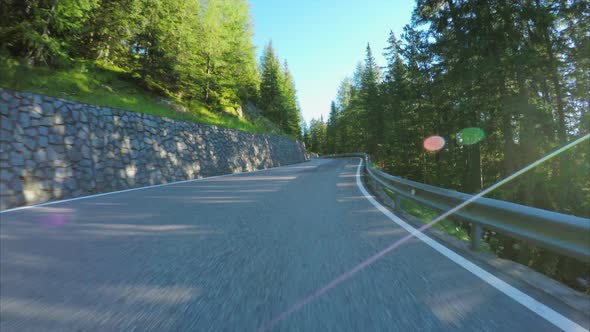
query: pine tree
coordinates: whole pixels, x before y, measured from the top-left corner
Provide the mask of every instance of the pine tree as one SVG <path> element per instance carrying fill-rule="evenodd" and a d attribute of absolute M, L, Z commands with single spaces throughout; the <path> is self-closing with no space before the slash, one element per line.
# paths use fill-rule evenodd
<path fill-rule="evenodd" d="M 311 119 L 309 127 L 309 142 L 308 149 L 313 152 L 317 153 L 321 155 L 326 154 L 327 150 L 327 145 L 326 147 L 327 139 L 327 129 L 326 124 L 324 120 L 322 115 L 319 120 L 317 119 Z"/>
<path fill-rule="evenodd" d="M 67 61 L 68 54 L 78 42 L 81 29 L 95 5 L 94 1 L 88 0 L 73 0 L 51 1 L 33 0 L 29 1 L 15 0 L 7 0 L 0 2 L 0 44 L 7 48 L 12 55 L 23 58 L 28 62 L 34 64 L 62 64 Z"/>
<path fill-rule="evenodd" d="M 252 32 L 247 2 L 243 0 L 208 0 L 201 14 L 200 44 L 202 63 L 202 69 L 204 78 L 202 86 L 203 93 L 202 97 L 207 104 L 217 107 L 230 106 L 237 106 L 241 99 L 256 99 L 258 82 L 258 74 L 255 61 L 254 50 L 251 40 Z"/>
<path fill-rule="evenodd" d="M 89 18 L 81 29 L 80 34 L 80 41 L 75 54 L 88 59 L 101 61 L 105 63 L 114 64 L 127 69 L 132 69 L 132 64 L 129 55 L 131 52 L 131 41 L 133 37 L 138 31 L 137 25 L 139 12 L 140 0 L 100 0 L 96 2 L 96 8 L 89 13 Z"/>
<path fill-rule="evenodd" d="M 272 46 L 272 42 L 269 42 L 265 47 L 261 60 L 260 69 L 261 74 L 259 106 L 264 116 L 271 120 L 281 128 L 283 128 L 283 125 L 281 115 L 281 83 L 283 80 L 279 60 Z"/>
<path fill-rule="evenodd" d="M 403 174 L 404 165 L 395 157 L 405 154 L 405 139 L 408 135 L 406 126 L 407 120 L 405 111 L 406 107 L 404 103 L 407 98 L 407 69 L 400 54 L 400 46 L 395 34 L 391 30 L 388 40 L 388 45 L 385 49 L 384 55 L 387 61 L 387 71 L 381 89 L 381 97 L 383 117 L 383 146 L 382 153 L 379 157 L 394 170 L 395 174 Z"/>
<path fill-rule="evenodd" d="M 328 153 L 336 153 L 338 149 L 337 148 L 337 143 L 339 140 L 338 129 L 339 119 L 338 110 L 334 101 L 332 101 L 330 107 L 329 117 L 328 119 L 327 126 L 326 149 Z"/>
<path fill-rule="evenodd" d="M 265 116 L 279 126 L 285 133 L 294 137 L 301 137 L 300 121 L 301 120 L 294 82 L 286 61 L 281 67 L 278 57 L 275 53 L 270 41 L 265 47 L 261 61 L 261 70 L 260 95 L 259 104 Z"/>
<path fill-rule="evenodd" d="M 282 100 L 281 111 L 282 115 L 285 119 L 283 120 L 285 133 L 294 137 L 299 137 L 301 136 L 299 108 L 297 102 L 296 91 L 293 79 L 288 67 L 287 61 L 284 61 L 281 86 L 281 96 Z"/>
<path fill-rule="evenodd" d="M 361 77 L 361 86 L 360 90 L 362 103 L 366 119 L 366 125 L 365 130 L 367 134 L 367 143 L 368 153 L 375 155 L 378 151 L 378 145 L 383 143 L 383 114 L 380 108 L 379 94 L 380 70 L 374 59 L 369 43 L 366 48 L 366 54 L 363 73 Z"/>

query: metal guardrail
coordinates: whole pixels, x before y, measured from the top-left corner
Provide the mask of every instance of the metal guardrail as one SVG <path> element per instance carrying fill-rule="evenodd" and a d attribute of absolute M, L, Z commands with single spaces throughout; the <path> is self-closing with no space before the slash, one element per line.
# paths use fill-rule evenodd
<path fill-rule="evenodd" d="M 479 250 L 483 227 L 548 249 L 590 264 L 590 219 L 573 216 L 488 198 L 479 198 L 453 214 L 464 220 L 473 224 L 471 237 L 473 250 Z M 437 187 L 396 177 L 376 169 L 372 165 L 368 155 L 364 153 L 352 153 L 321 156 L 325 158 L 335 158 L 358 157 L 364 160 L 366 173 L 382 185 L 396 193 L 396 209 L 399 209 L 400 197 L 402 196 L 437 210 L 445 212 L 470 199 L 471 195 Z"/>

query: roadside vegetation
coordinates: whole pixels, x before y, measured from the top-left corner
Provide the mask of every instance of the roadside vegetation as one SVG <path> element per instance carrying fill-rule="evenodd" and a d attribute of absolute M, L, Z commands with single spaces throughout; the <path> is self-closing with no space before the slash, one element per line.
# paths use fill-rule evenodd
<path fill-rule="evenodd" d="M 14 90 L 31 92 L 78 101 L 84 103 L 140 112 L 179 120 L 210 124 L 237 129 L 250 132 L 263 133 L 268 130 L 238 116 L 234 109 L 229 108 L 220 112 L 211 111 L 202 103 L 197 101 L 187 102 L 170 97 L 159 96 L 139 86 L 136 79 L 129 73 L 119 68 L 88 62 L 80 62 L 74 63 L 66 69 L 56 69 L 45 66 L 32 66 L 19 63 L 14 59 L 2 60 L 0 67 L 0 86 Z"/>
<path fill-rule="evenodd" d="M 9 0 L 1 4 L 0 21 L 0 87 L 32 92 L 178 119 L 212 124 L 254 132 L 268 132 L 268 126 L 261 125 L 264 121 L 246 120 L 238 114 L 238 109 L 247 103 L 256 105 L 261 114 L 275 123 L 281 133 L 299 138 L 300 113 L 293 80 L 286 63 L 281 62 L 269 43 L 260 64 L 255 60 L 255 48 L 252 42 L 252 25 L 247 0 L 219 0 L 197 1 L 173 0 L 93 0 L 33 1 Z"/>
<path fill-rule="evenodd" d="M 375 161 L 382 160 L 387 173 L 423 183 L 471 194 L 479 192 L 560 147 L 590 132 L 590 45 L 587 33 L 590 29 L 590 4 L 586 1 L 560 1 L 497 2 L 417 1 L 410 24 L 401 31 L 391 32 L 383 31 L 388 46 L 383 50 L 387 66 L 378 66 L 371 45 L 366 46 L 364 60 L 351 70 L 353 76 L 344 78 L 329 111 L 329 119 L 314 119 L 304 130 L 304 141 L 310 150 L 322 154 L 354 152 L 368 152 Z M 590 218 L 590 143 L 584 142 L 487 195 L 488 197 L 553 211 Z M 577 288 L 590 289 L 590 265 L 494 232 L 486 232 L 484 239 L 495 254 L 533 268 Z"/>

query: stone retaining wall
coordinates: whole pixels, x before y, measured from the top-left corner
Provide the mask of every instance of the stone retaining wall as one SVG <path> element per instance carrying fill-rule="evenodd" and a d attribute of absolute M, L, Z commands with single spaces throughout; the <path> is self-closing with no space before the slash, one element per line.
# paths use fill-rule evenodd
<path fill-rule="evenodd" d="M 258 169 L 303 162 L 305 158 L 305 150 L 300 142 L 283 136 L 251 133 L 209 125 L 179 121 L 140 113 L 78 103 L 73 101 L 29 93 L 17 92 L 0 88 L 0 209 L 117 190 Z"/>

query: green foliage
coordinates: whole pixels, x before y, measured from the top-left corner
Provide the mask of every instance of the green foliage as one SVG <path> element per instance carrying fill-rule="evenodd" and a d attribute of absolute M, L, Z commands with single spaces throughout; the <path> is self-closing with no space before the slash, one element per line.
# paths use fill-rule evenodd
<path fill-rule="evenodd" d="M 368 151 L 374 160 L 384 160 L 387 172 L 414 180 L 469 193 L 478 192 L 555 149 L 589 131 L 590 79 L 590 49 L 586 32 L 590 26 L 590 5 L 586 2 L 540 1 L 514 2 L 464 2 L 433 0 L 418 0 L 411 23 L 404 28 L 399 40 L 392 31 L 389 36 L 385 54 L 387 61 L 384 78 L 380 79 L 369 46 L 363 64 L 357 67 L 352 79 L 343 81 L 328 123 L 327 153 Z M 490 197 L 590 218 L 589 147 L 587 143 L 535 169 L 494 192 Z M 521 262 L 575 286 L 576 277 L 590 278 L 588 266 L 559 256 L 552 257 L 538 248 L 530 247 L 490 231 L 486 238 L 497 254 Z M 432 153 L 421 148 L 423 141 L 434 134 L 446 138 L 446 145 L 440 152 Z M 562 265 L 570 267 L 566 270 L 559 270 Z"/>
<path fill-rule="evenodd" d="M 322 117 L 321 116 L 319 120 L 313 118 L 310 122 L 309 127 L 305 126 L 304 129 L 304 142 L 307 150 L 322 155 L 328 152 L 327 126 Z"/>
<path fill-rule="evenodd" d="M 332 100 L 330 109 L 329 118 L 326 128 L 326 151 L 336 151 L 336 147 L 340 139 L 340 135 L 338 126 L 339 122 L 339 112 L 335 102 Z"/>
<path fill-rule="evenodd" d="M 287 134 L 297 138 L 301 138 L 301 134 L 300 121 L 301 123 L 300 110 L 297 101 L 295 85 L 293 78 L 289 70 L 287 62 L 284 62 L 282 80 L 280 89 L 281 95 L 281 109 L 285 116 L 284 126 L 283 129 Z"/>
<path fill-rule="evenodd" d="M 48 65 L 62 73 L 73 72 L 80 61 L 91 61 L 118 68 L 136 78 L 132 83 L 161 96 L 171 97 L 186 105 L 202 103 L 211 111 L 222 114 L 225 109 L 234 109 L 248 101 L 257 101 L 260 80 L 252 41 L 252 28 L 247 0 L 62 0 L 58 1 L 38 0 L 7 0 L 0 2 L 0 51 L 23 62 L 34 65 Z M 290 128 L 288 133 L 297 136 L 291 121 L 285 128 Z M 122 100 L 114 96 L 102 96 L 95 99 Z M 81 80 L 78 85 L 87 84 Z M 293 108 L 289 103 L 291 114 Z"/>
<path fill-rule="evenodd" d="M 34 64 L 61 64 L 68 57 L 68 52 L 77 41 L 78 35 L 77 33 L 81 28 L 89 13 L 96 6 L 93 0 L 70 0 L 54 1 L 32 0 L 4 0 L 0 6 L 1 17 L 0 22 L 0 44 L 9 49 L 13 55 L 21 57 Z"/>
<path fill-rule="evenodd" d="M 365 115 L 364 117 L 366 121 L 365 127 L 367 146 L 367 152 L 371 154 L 377 153 L 379 144 L 383 144 L 384 132 L 383 113 L 380 108 L 379 92 L 378 94 L 381 73 L 379 68 L 376 63 L 369 44 L 366 48 L 366 56 L 362 73 L 360 76 L 359 102 L 361 103 Z"/>
<path fill-rule="evenodd" d="M 88 62 L 79 62 L 67 69 L 57 70 L 47 67 L 33 67 L 19 64 L 12 60 L 0 62 L 0 86 L 16 90 L 28 91 L 58 97 L 70 99 L 86 103 L 128 110 L 187 121 L 211 124 L 253 132 L 267 132 L 264 128 L 237 117 L 229 112 L 210 112 L 204 104 L 197 101 L 188 103 L 177 100 L 170 103 L 170 98 L 157 97 L 140 87 L 135 79 L 128 73 L 117 67 L 96 65 Z"/>
<path fill-rule="evenodd" d="M 103 0 L 95 1 L 96 5 L 93 10 L 89 12 L 88 18 L 83 26 L 79 29 L 79 42 L 76 49 L 72 50 L 73 57 L 78 57 L 95 60 L 116 65 L 120 67 L 128 67 L 132 56 L 131 44 L 129 42 L 138 31 L 139 14 L 140 2 L 136 0 Z"/>
<path fill-rule="evenodd" d="M 259 104 L 265 116 L 280 126 L 282 125 L 281 120 L 281 99 L 280 83 L 282 80 L 282 73 L 279 60 L 275 53 L 270 41 L 265 47 L 261 60 L 260 69 L 261 74 L 260 93 Z"/>
<path fill-rule="evenodd" d="M 470 5 L 463 3 L 441 6 L 439 1 L 419 1 L 411 25 L 406 26 L 400 40 L 391 32 L 385 52 L 387 66 L 383 79 L 374 61 L 371 49 L 367 46 L 365 62 L 357 66 L 352 79 L 344 79 L 328 118 L 328 152 L 368 151 L 376 158 L 385 160 L 389 172 L 416 180 L 467 192 L 476 192 L 513 172 L 568 141 L 587 131 L 589 95 L 576 94 L 590 83 L 590 76 L 583 70 L 590 62 L 571 49 L 577 43 L 583 49 L 584 44 L 574 23 L 588 24 L 585 14 L 590 6 L 571 3 L 537 1 L 519 4 L 510 2 Z M 590 215 L 585 202 L 589 201 L 586 178 L 575 180 L 563 174 L 579 174 L 576 170 L 587 169 L 587 146 L 545 165 L 513 186 L 495 193 L 496 197 L 544 208 L 586 216 Z M 421 148 L 422 141 L 433 134 L 446 137 L 447 146 L 437 154 L 432 154 Z M 557 52 L 563 48 L 563 56 L 558 57 Z"/>
<path fill-rule="evenodd" d="M 241 99 L 253 99 L 257 98 L 258 73 L 254 56 L 254 48 L 251 42 L 252 32 L 247 2 L 243 0 L 208 0 L 200 16 L 200 24 L 198 42 L 199 49 L 198 53 L 202 60 L 199 66 L 202 78 L 200 85 L 202 93 L 199 98 L 209 104 L 216 105 L 238 105 Z"/>
<path fill-rule="evenodd" d="M 441 213 L 420 204 L 415 201 L 402 197 L 400 199 L 401 209 L 405 212 L 426 224 L 438 217 Z M 467 242 L 471 241 L 469 233 L 465 226 L 458 222 L 445 218 L 436 223 L 433 227 L 462 241 Z M 387 195 L 394 199 L 395 199 L 396 194 L 387 188 L 383 188 Z M 481 249 L 484 252 L 491 252 L 490 246 L 487 243 L 483 243 Z"/>
<path fill-rule="evenodd" d="M 270 41 L 265 47 L 260 66 L 261 75 L 259 104 L 265 116 L 276 124 L 286 133 L 294 137 L 300 138 L 301 134 L 300 121 L 301 123 L 300 111 L 297 102 L 296 91 L 293 79 L 286 62 L 281 67 L 278 55 L 277 57 Z"/>

